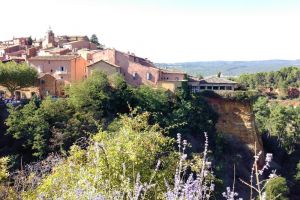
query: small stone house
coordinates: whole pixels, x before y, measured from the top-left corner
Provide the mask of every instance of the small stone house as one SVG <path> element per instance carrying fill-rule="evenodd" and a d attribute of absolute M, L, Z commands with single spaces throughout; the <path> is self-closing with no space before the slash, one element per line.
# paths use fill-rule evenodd
<path fill-rule="evenodd" d="M 120 66 L 115 65 L 103 60 L 101 60 L 87 66 L 87 75 L 91 75 L 94 71 L 98 71 L 106 73 L 108 75 L 117 74 L 115 73 L 119 74 L 121 73 Z"/>

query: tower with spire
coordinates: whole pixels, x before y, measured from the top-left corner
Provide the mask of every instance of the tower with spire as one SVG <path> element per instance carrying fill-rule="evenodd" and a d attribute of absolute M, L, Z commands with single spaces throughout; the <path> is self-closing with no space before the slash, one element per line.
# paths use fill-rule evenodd
<path fill-rule="evenodd" d="M 51 28 L 51 26 L 49 26 L 49 28 L 43 41 L 42 45 L 44 49 L 54 47 L 55 45 L 55 36 Z"/>

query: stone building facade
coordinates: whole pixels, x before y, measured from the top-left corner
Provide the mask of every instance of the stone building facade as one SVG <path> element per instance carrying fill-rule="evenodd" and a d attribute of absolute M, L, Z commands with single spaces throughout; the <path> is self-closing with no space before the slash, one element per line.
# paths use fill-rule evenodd
<path fill-rule="evenodd" d="M 31 58 L 28 61 L 29 65 L 34 68 L 38 71 L 40 75 L 41 87 L 43 91 L 40 95 L 46 95 L 63 96 L 64 94 L 63 87 L 73 82 L 83 80 L 86 78 L 87 71 L 86 70 L 87 63 L 82 57 L 75 55 L 63 55 L 61 56 L 39 56 Z"/>
<path fill-rule="evenodd" d="M 126 53 L 113 49 L 105 49 L 105 50 L 93 52 L 90 54 L 85 54 L 86 58 L 89 63 L 93 63 L 102 60 L 112 64 L 120 67 L 120 72 L 124 77 L 126 82 L 133 86 L 148 85 L 155 87 L 164 85 L 168 85 L 168 89 L 172 88 L 174 90 L 181 86 L 181 82 L 185 80 L 185 72 L 179 72 L 164 70 L 158 68 L 149 60 L 144 58 L 138 57 L 131 53 Z M 164 82 L 164 84 L 161 83 Z"/>

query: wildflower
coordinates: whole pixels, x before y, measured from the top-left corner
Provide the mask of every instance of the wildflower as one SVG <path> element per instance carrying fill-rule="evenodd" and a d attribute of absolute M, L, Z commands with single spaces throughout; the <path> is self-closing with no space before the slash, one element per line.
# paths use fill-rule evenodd
<path fill-rule="evenodd" d="M 183 140 L 183 145 L 186 146 L 187 144 L 187 140 Z"/>
<path fill-rule="evenodd" d="M 83 193 L 83 190 L 81 189 L 76 189 L 75 191 L 76 197 L 81 197 Z"/>
<path fill-rule="evenodd" d="M 273 157 L 274 156 L 270 153 L 268 153 L 267 152 L 265 161 L 267 162 L 271 162 Z"/>
<path fill-rule="evenodd" d="M 206 164 L 207 168 L 211 168 L 211 162 L 208 162 L 207 160 Z"/>
<path fill-rule="evenodd" d="M 99 195 L 98 195 L 94 198 L 92 199 L 95 200 L 105 200 L 105 198 L 103 196 Z"/>
<path fill-rule="evenodd" d="M 270 179 L 277 177 L 276 172 L 274 169 L 271 174 L 269 176 Z"/>

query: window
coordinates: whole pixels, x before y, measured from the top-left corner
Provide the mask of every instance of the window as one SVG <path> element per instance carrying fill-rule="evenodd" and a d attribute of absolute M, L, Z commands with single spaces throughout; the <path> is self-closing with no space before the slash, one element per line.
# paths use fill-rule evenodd
<path fill-rule="evenodd" d="M 192 93 L 196 93 L 199 92 L 199 86 L 193 86 L 191 87 Z"/>
<path fill-rule="evenodd" d="M 225 86 L 220 86 L 220 90 L 225 90 Z"/>
<path fill-rule="evenodd" d="M 213 86 L 213 90 L 219 90 L 219 87 L 217 86 Z"/>
<path fill-rule="evenodd" d="M 151 80 L 152 76 L 150 73 L 146 73 L 148 74 L 146 76 L 147 80 Z"/>
<path fill-rule="evenodd" d="M 204 86 L 200 86 L 200 87 L 201 90 L 205 90 L 206 87 Z"/>
<path fill-rule="evenodd" d="M 212 86 L 207 86 L 207 90 L 212 90 Z"/>
<path fill-rule="evenodd" d="M 179 80 L 179 77 L 175 77 L 175 80 Z"/>
<path fill-rule="evenodd" d="M 50 60 L 48 60 L 48 64 L 50 64 Z"/>
<path fill-rule="evenodd" d="M 138 79 L 137 78 L 137 73 L 135 72 L 134 71 L 132 75 L 134 80 Z"/>
<path fill-rule="evenodd" d="M 226 86 L 226 90 L 232 90 L 232 86 Z"/>
<path fill-rule="evenodd" d="M 65 71 L 64 67 L 62 65 L 60 68 L 60 71 Z"/>
<path fill-rule="evenodd" d="M 63 76 L 59 77 L 62 79 L 63 79 Z"/>
<path fill-rule="evenodd" d="M 41 80 L 40 82 L 41 84 L 45 84 L 45 80 Z"/>
<path fill-rule="evenodd" d="M 53 69 L 49 70 L 52 72 L 53 72 Z"/>

